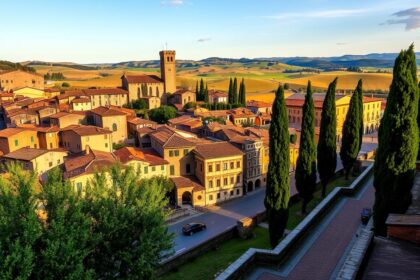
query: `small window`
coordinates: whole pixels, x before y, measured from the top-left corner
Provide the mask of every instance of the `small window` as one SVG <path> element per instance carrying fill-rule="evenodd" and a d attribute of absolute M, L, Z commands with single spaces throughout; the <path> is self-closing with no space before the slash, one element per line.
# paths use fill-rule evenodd
<path fill-rule="evenodd" d="M 175 170 L 174 165 L 171 165 L 170 168 L 170 174 L 171 176 L 175 175 Z"/>
<path fill-rule="evenodd" d="M 216 171 L 220 171 L 220 164 L 216 164 Z"/>
<path fill-rule="evenodd" d="M 226 170 L 228 169 L 228 163 L 224 163 L 223 165 L 223 169 Z"/>
<path fill-rule="evenodd" d="M 202 199 L 202 196 L 200 195 L 198 195 L 197 199 L 200 200 Z"/>
<path fill-rule="evenodd" d="M 234 163 L 232 161 L 230 164 L 230 169 L 234 169 Z"/>
<path fill-rule="evenodd" d="M 190 173 L 191 171 L 191 169 L 190 164 L 186 164 L 186 173 Z"/>
<path fill-rule="evenodd" d="M 221 180 L 219 179 L 217 179 L 217 187 L 220 187 L 221 185 Z"/>
<path fill-rule="evenodd" d="M 237 195 L 241 194 L 240 193 L 240 190 L 238 188 L 236 191 Z"/>
<path fill-rule="evenodd" d="M 213 195 L 209 195 L 209 200 L 212 201 L 213 199 Z"/>
<path fill-rule="evenodd" d="M 34 137 L 32 136 L 30 138 L 32 144 L 34 141 Z"/>
<path fill-rule="evenodd" d="M 217 194 L 217 199 L 220 199 L 220 193 Z"/>
<path fill-rule="evenodd" d="M 52 167 L 53 166 L 53 162 L 49 162 L 49 167 Z"/>
<path fill-rule="evenodd" d="M 161 167 L 161 171 L 164 171 L 165 170 L 165 166 L 163 164 Z"/>
<path fill-rule="evenodd" d="M 156 167 L 154 165 L 152 168 L 152 172 L 155 172 L 156 171 Z"/>
<path fill-rule="evenodd" d="M 213 165 L 211 164 L 209 165 L 208 166 L 208 172 L 213 172 Z"/>
<path fill-rule="evenodd" d="M 234 195 L 234 191 L 232 189 L 230 192 L 230 196 L 233 196 Z"/>
<path fill-rule="evenodd" d="M 240 161 L 237 161 L 236 167 L 239 168 L 240 168 Z"/>
<path fill-rule="evenodd" d="M 230 184 L 234 184 L 234 177 L 230 177 Z"/>
<path fill-rule="evenodd" d="M 188 154 L 189 150 L 188 152 L 188 149 L 184 149 L 184 156 Z"/>
<path fill-rule="evenodd" d="M 228 179 L 226 178 L 224 178 L 224 182 L 223 180 L 224 186 L 228 185 Z"/>
<path fill-rule="evenodd" d="M 15 147 L 19 146 L 19 140 L 17 139 L 16 138 L 14 142 L 15 146 Z"/>
<path fill-rule="evenodd" d="M 169 153 L 169 157 L 173 157 L 174 155 L 174 154 L 173 150 L 170 150 Z"/>
<path fill-rule="evenodd" d="M 105 147 L 108 148 L 108 143 L 105 143 Z"/>
<path fill-rule="evenodd" d="M 148 166 L 145 166 L 144 169 L 144 174 L 148 174 Z"/>
<path fill-rule="evenodd" d="M 179 150 L 175 150 L 175 156 L 178 157 L 179 155 Z"/>
<path fill-rule="evenodd" d="M 209 187 L 209 188 L 213 188 L 213 181 L 211 180 L 208 181 Z"/>
<path fill-rule="evenodd" d="M 113 123 L 112 127 L 114 132 L 117 131 L 117 124 L 115 123 Z"/>

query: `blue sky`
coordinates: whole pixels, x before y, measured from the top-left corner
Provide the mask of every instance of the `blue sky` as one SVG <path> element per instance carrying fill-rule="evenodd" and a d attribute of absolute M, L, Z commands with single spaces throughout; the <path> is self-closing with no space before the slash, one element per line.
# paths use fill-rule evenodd
<path fill-rule="evenodd" d="M 84 63 L 158 59 L 158 52 L 167 43 L 168 48 L 177 50 L 177 59 L 200 59 L 213 56 L 238 58 L 243 57 L 300 56 L 331 56 L 347 54 L 363 54 L 375 52 L 396 52 L 414 42 L 420 52 L 420 0 L 354 0 L 350 1 L 342 0 L 329 1 L 325 0 L 139 0 L 64 1 L 57 0 L 0 0 L 2 18 L 0 42 L 0 59 L 14 61 L 36 60 L 53 61 L 70 61 Z"/>

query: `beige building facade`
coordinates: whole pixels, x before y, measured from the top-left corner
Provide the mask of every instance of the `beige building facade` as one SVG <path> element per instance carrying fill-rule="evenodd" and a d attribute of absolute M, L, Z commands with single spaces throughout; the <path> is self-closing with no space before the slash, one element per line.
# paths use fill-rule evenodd
<path fill-rule="evenodd" d="M 32 88 L 44 90 L 44 78 L 41 74 L 32 73 L 20 70 L 14 70 L 12 71 L 8 71 L 0 73 L 0 90 L 7 92 L 13 90 L 27 87 Z"/>

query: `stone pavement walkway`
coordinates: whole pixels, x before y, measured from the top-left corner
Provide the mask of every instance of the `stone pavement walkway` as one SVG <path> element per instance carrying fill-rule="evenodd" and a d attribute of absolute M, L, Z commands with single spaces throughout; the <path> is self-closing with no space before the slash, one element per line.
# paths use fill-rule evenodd
<path fill-rule="evenodd" d="M 309 249 L 292 269 L 288 275 L 284 277 L 275 272 L 266 271 L 260 274 L 257 279 L 260 280 L 301 279 L 329 279 L 333 273 L 350 242 L 360 226 L 360 213 L 363 207 L 372 207 L 374 199 L 374 190 L 372 184 L 372 179 L 366 189 L 362 189 L 359 194 L 362 197 L 352 197 L 347 199 L 339 211 L 329 223 Z"/>

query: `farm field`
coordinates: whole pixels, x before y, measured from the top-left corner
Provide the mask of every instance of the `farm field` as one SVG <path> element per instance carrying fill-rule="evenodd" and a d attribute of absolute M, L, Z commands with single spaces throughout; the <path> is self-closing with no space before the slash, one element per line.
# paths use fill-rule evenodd
<path fill-rule="evenodd" d="M 324 91 L 332 80 L 338 76 L 338 90 L 352 91 L 355 87 L 359 79 L 363 79 L 364 83 L 363 86 L 364 90 L 377 90 L 388 91 L 392 78 L 392 74 L 388 73 L 360 73 L 344 71 L 326 72 L 315 73 L 311 72 L 284 73 L 283 70 L 299 70 L 299 67 L 280 64 L 268 67 L 267 64 L 261 63 L 248 66 L 233 63 L 229 65 L 206 65 L 182 68 L 178 68 L 177 75 L 177 80 L 178 86 L 189 88 L 194 90 L 197 81 L 202 78 L 208 83 L 209 89 L 220 90 L 227 91 L 230 78 L 236 77 L 240 79 L 244 78 L 246 86 L 248 100 L 257 100 L 271 102 L 274 98 L 274 91 L 278 86 L 279 83 L 288 83 L 292 89 L 304 90 L 308 80 L 311 80 L 313 86 L 316 91 Z M 121 86 L 121 82 L 120 78 L 124 73 L 129 74 L 152 74 L 159 75 L 159 68 L 119 68 L 91 70 L 81 70 L 63 66 L 54 66 L 36 65 L 34 67 L 38 73 L 43 74 L 54 72 L 61 72 L 66 78 L 65 82 L 69 82 L 72 88 L 105 87 L 116 87 Z M 63 81 L 55 81 L 52 85 L 59 86 Z"/>

